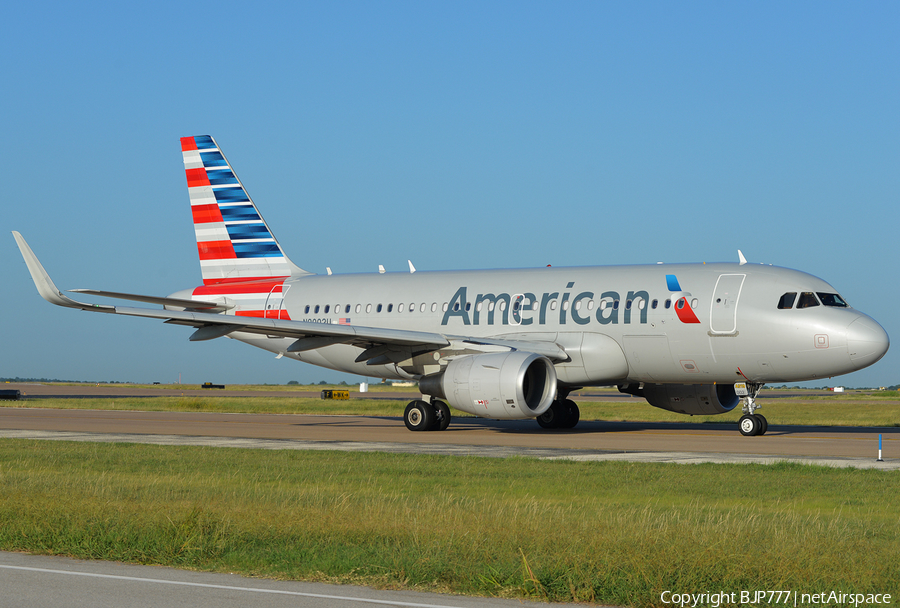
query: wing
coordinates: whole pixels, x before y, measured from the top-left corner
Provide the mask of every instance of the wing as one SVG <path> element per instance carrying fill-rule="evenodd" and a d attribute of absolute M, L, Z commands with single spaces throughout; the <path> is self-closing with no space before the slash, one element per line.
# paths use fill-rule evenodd
<path fill-rule="evenodd" d="M 349 344 L 363 349 L 356 360 L 373 365 L 402 361 L 414 356 L 438 350 L 447 351 L 447 354 L 489 350 L 521 350 L 546 356 L 554 361 L 565 361 L 570 358 L 561 347 L 554 343 L 448 335 L 436 333 L 372 327 L 321 324 L 310 322 L 229 315 L 221 313 L 232 307 L 229 303 L 199 301 L 139 295 L 86 289 L 72 291 L 76 292 L 163 305 L 163 309 L 103 305 L 81 302 L 64 295 L 56 286 L 21 234 L 13 231 L 14 236 L 40 295 L 46 300 L 56 305 L 90 311 L 158 319 L 168 323 L 195 327 L 196 331 L 189 338 L 193 341 L 209 340 L 237 332 L 294 338 L 294 342 L 287 348 L 287 352 L 301 352 L 335 344 Z"/>

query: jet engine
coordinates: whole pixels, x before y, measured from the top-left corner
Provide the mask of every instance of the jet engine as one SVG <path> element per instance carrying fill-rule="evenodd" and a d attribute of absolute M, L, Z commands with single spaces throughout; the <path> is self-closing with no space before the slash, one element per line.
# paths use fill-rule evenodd
<path fill-rule="evenodd" d="M 548 409 L 556 397 L 557 385 L 556 371 L 551 361 L 545 357 L 532 353 L 514 351 L 510 352 L 470 355 L 451 360 L 443 372 L 422 378 L 419 383 L 421 392 L 445 400 L 456 409 L 482 417 L 496 419 L 521 419 L 538 417 Z"/>
<path fill-rule="evenodd" d="M 692 415 L 712 415 L 724 413 L 733 410 L 740 400 L 736 393 L 732 384 L 658 384 L 646 383 L 642 385 L 622 385 L 618 387 L 621 392 L 643 397 L 653 406 L 674 412 Z"/>

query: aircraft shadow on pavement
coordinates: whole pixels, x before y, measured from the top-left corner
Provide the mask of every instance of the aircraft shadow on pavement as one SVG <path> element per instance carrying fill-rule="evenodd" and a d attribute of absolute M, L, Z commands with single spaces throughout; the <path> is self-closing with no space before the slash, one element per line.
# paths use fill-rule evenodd
<path fill-rule="evenodd" d="M 580 421 L 575 429 L 543 429 L 534 420 L 500 421 L 470 418 L 454 418 L 448 429 L 467 430 L 488 428 L 502 433 L 571 435 L 602 433 L 619 433 L 645 431 L 722 431 L 739 433 L 737 422 L 709 423 L 674 422 L 606 421 L 598 420 Z M 765 436 L 809 434 L 826 432 L 832 434 L 849 434 L 876 433 L 900 435 L 900 428 L 894 427 L 824 426 L 800 425 L 770 425 Z"/>

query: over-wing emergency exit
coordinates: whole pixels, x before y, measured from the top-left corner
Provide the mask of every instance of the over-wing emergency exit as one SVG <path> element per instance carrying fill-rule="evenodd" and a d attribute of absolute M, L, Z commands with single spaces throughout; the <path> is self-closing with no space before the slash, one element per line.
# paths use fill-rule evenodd
<path fill-rule="evenodd" d="M 160 297 L 87 289 L 71 291 L 162 306 L 154 308 L 96 304 L 79 301 L 59 291 L 21 235 L 13 232 L 40 295 L 53 304 L 90 311 L 153 318 L 194 328 L 190 341 L 229 337 L 285 357 L 352 374 L 418 382 L 423 397 L 408 404 L 403 420 L 410 430 L 444 430 L 450 422 L 450 408 L 492 419 L 536 418 L 543 428 L 572 428 L 579 420 L 579 407 L 567 396 L 579 387 L 610 386 L 645 399 L 655 407 L 691 415 L 728 413 L 742 402 L 741 434 L 765 434 L 767 423 L 754 400 L 763 384 L 803 381 L 849 373 L 874 364 L 889 350 L 889 336 L 875 320 L 849 306 L 833 286 L 811 275 L 787 268 L 741 263 L 646 265 L 428 272 L 391 273 L 314 275 L 289 260 L 212 136 L 182 137 L 181 143 L 203 285 Z"/>

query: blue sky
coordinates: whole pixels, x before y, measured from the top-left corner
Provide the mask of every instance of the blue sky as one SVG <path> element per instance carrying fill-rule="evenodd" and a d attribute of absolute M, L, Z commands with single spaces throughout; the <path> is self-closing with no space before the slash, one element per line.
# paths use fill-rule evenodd
<path fill-rule="evenodd" d="M 211 133 L 221 146 L 288 254 L 306 270 L 348 272 L 404 269 L 409 258 L 422 270 L 736 260 L 740 248 L 749 260 L 801 269 L 826 279 L 855 307 L 875 317 L 897 341 L 900 122 L 900 5 L 889 3 L 344 2 L 236 3 L 180 2 L 59 4 L 38 1 L 0 8 L 4 73 L 0 162 L 4 184 L 0 278 L 5 286 L 0 332 L 0 376 L 175 382 L 276 383 L 356 378 L 285 360 L 232 341 L 187 342 L 191 329 L 55 308 L 39 299 L 9 231 L 22 232 L 61 289 L 88 288 L 165 295 L 200 283 L 178 138 Z M 900 383 L 897 346 L 879 364 L 830 383 L 862 386 Z"/>

